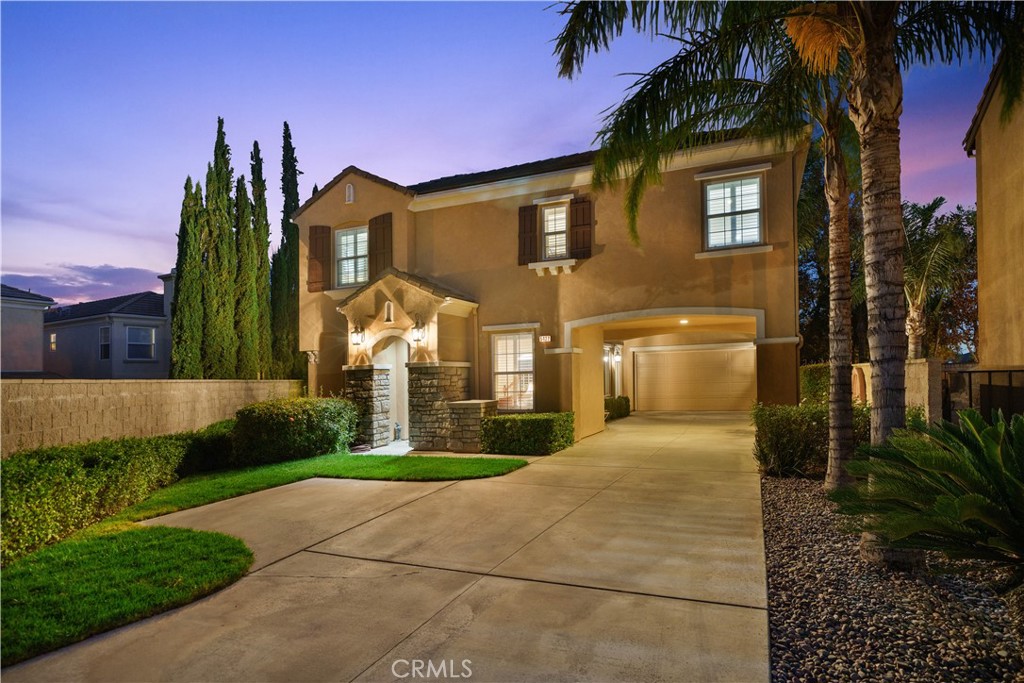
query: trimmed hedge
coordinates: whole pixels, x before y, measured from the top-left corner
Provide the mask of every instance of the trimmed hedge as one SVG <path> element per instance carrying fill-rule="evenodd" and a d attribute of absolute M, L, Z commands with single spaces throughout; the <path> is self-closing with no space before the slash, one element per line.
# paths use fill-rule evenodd
<path fill-rule="evenodd" d="M 182 461 L 177 471 L 180 476 L 229 469 L 231 465 L 232 451 L 232 433 L 236 420 L 228 419 L 210 425 L 193 433 L 190 438 Z"/>
<path fill-rule="evenodd" d="M 0 501 L 0 560 L 4 565 L 48 543 L 53 542 L 142 500 L 151 492 L 176 480 L 178 468 L 192 439 L 188 433 L 145 438 L 127 438 L 17 452 L 0 463 L 3 491 Z"/>
<path fill-rule="evenodd" d="M 574 442 L 574 415 L 571 411 L 562 413 L 535 413 L 502 415 L 483 418 L 481 426 L 481 452 L 491 454 L 524 455 L 548 455 L 572 446 Z"/>
<path fill-rule="evenodd" d="M 272 400 L 246 406 L 235 413 L 237 421 L 232 434 L 233 451 L 231 465 L 238 467 L 312 457 L 345 449 L 355 437 L 358 423 L 358 407 L 348 399 L 324 398 L 290 398 Z"/>
<path fill-rule="evenodd" d="M 828 363 L 802 365 L 799 369 L 800 397 L 801 401 L 828 404 L 830 372 Z"/>
<path fill-rule="evenodd" d="M 619 396 L 615 397 L 606 397 L 604 403 L 604 408 L 608 415 L 607 420 L 611 420 L 623 418 L 629 416 L 631 411 L 630 401 L 628 396 Z"/>
<path fill-rule="evenodd" d="M 774 405 L 756 404 L 751 413 L 755 434 L 753 454 L 763 475 L 779 477 L 823 477 L 827 468 L 828 446 L 828 403 L 803 402 L 799 405 Z M 855 403 L 853 419 L 855 447 L 870 442 L 870 408 L 865 404 Z"/>

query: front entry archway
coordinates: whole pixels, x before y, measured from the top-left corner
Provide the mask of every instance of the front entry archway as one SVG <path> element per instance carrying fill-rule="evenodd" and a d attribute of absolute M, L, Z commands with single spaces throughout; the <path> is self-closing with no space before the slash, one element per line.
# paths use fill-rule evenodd
<path fill-rule="evenodd" d="M 390 402 L 389 423 L 393 440 L 396 438 L 396 425 L 400 425 L 401 438 L 407 441 L 409 433 L 409 407 L 408 374 L 407 364 L 410 359 L 410 346 L 401 336 L 389 336 L 379 341 L 375 347 L 372 361 L 373 365 L 383 365 L 390 366 L 389 377 L 389 394 Z"/>

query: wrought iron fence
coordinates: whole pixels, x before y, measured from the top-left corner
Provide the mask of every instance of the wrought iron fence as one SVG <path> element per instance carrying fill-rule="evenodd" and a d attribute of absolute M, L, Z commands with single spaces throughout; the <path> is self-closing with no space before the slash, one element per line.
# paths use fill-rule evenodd
<path fill-rule="evenodd" d="M 1024 367 L 1004 368 L 994 368 L 953 366 L 944 369 L 942 383 L 942 400 L 943 419 L 953 420 L 956 412 L 969 407 L 977 409 L 986 419 L 990 419 L 994 410 L 1001 410 L 1007 418 L 1012 414 L 1024 412 Z"/>

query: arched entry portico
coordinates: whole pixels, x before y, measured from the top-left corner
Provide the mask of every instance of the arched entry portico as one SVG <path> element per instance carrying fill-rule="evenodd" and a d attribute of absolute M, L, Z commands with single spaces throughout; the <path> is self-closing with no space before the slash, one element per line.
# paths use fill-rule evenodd
<path fill-rule="evenodd" d="M 400 331 L 395 331 L 395 334 L 384 336 L 375 346 L 373 350 L 372 362 L 374 366 L 389 366 L 389 408 L 388 420 L 392 433 L 392 439 L 398 439 L 400 433 L 402 439 L 408 439 L 409 425 L 408 363 L 410 359 L 410 346 L 403 337 Z"/>

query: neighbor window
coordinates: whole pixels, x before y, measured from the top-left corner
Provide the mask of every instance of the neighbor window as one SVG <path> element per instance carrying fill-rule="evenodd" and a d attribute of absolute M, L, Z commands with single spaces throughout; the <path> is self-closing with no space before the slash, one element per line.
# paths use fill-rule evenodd
<path fill-rule="evenodd" d="M 558 259 L 568 257 L 568 244 L 567 221 L 568 207 L 565 203 L 560 205 L 541 206 L 543 237 L 543 249 L 544 259 Z"/>
<path fill-rule="evenodd" d="M 136 327 L 128 326 L 126 329 L 126 359 L 133 360 L 150 360 L 155 358 L 155 329 L 148 327 Z"/>
<path fill-rule="evenodd" d="M 364 226 L 358 228 L 339 230 L 335 232 L 336 286 L 342 287 L 365 283 L 368 279 L 368 228 Z"/>
<path fill-rule="evenodd" d="M 534 339 L 532 331 L 507 334 L 494 334 L 493 341 L 494 395 L 500 410 L 521 411 L 533 410 L 534 403 Z"/>
<path fill-rule="evenodd" d="M 49 333 L 49 352 L 57 352 L 57 333 Z"/>
<path fill-rule="evenodd" d="M 707 183 L 705 187 L 706 248 L 710 249 L 759 244 L 762 240 L 761 193 L 761 176 L 755 176 Z"/>
<path fill-rule="evenodd" d="M 99 327 L 99 360 L 109 360 L 111 351 L 111 329 L 109 326 Z"/>

